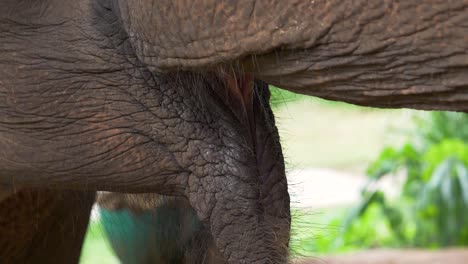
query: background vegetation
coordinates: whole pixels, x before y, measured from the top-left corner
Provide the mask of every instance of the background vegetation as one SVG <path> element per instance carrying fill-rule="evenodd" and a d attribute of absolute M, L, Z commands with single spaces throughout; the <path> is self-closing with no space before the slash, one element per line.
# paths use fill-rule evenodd
<path fill-rule="evenodd" d="M 459 113 L 439 112 L 414 112 L 412 120 L 413 128 L 406 131 L 407 139 L 403 145 L 385 147 L 367 168 L 368 183 L 363 186 L 360 203 L 348 209 L 326 211 L 318 220 L 317 216 L 299 215 L 294 227 L 297 234 L 307 234 L 298 238 L 295 247 L 300 254 L 340 252 L 380 247 L 406 248 L 413 247 L 434 249 L 443 247 L 468 245 L 468 115 Z M 399 188 L 398 194 L 392 197 L 379 188 L 378 183 L 385 177 L 395 177 Z M 306 224 L 315 221 L 324 221 L 327 228 L 314 232 L 310 232 L 310 227 Z"/>

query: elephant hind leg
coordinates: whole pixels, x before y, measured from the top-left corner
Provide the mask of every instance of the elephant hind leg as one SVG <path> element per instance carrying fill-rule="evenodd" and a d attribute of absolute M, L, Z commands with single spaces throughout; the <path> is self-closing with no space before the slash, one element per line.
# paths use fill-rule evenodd
<path fill-rule="evenodd" d="M 82 244 L 87 227 L 91 208 L 95 198 L 95 192 L 37 190 L 22 190 L 0 201 L 0 263 L 4 264 L 15 263 L 78 263 L 81 251 Z"/>
<path fill-rule="evenodd" d="M 17 191 L 17 190 L 12 187 L 8 185 L 4 185 L 0 184 L 0 202 L 1 204 L 2 200 L 6 199 L 10 196 L 14 195 Z"/>

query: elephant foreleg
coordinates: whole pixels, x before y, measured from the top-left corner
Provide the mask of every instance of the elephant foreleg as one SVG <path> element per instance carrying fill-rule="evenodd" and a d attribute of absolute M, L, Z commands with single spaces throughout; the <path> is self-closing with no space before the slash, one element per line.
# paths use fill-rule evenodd
<path fill-rule="evenodd" d="M 28 190 L 24 189 L 0 201 L 0 263 L 4 264 L 15 263 L 78 263 L 92 205 L 95 198 L 95 192 L 36 190 Z"/>

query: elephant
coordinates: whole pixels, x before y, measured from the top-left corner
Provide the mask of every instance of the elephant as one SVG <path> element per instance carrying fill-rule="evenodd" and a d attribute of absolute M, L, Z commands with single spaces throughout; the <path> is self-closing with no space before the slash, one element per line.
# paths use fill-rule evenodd
<path fill-rule="evenodd" d="M 290 232 L 290 211 L 284 163 L 278 134 L 269 104 L 269 84 L 298 93 L 367 106 L 437 110 L 468 111 L 468 1 L 333 0 L 0 0 L 0 185 L 5 192 L 0 207 L 0 228 L 0 263 L 77 263 L 87 221 L 96 192 L 150 193 L 178 197 L 190 205 L 209 234 L 226 263 L 287 263 Z"/>

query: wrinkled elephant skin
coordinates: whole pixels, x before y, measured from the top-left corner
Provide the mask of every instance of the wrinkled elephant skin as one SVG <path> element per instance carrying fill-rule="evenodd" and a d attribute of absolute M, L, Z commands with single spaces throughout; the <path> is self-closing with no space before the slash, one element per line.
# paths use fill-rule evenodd
<path fill-rule="evenodd" d="M 41 196 L 52 190 L 77 190 L 84 198 L 98 190 L 130 193 L 151 192 L 186 199 L 210 233 L 216 246 L 228 263 L 287 263 L 290 230 L 289 198 L 281 148 L 269 102 L 268 83 L 301 93 L 372 106 L 468 111 L 468 0 L 452 1 L 429 0 L 422 2 L 410 1 L 272 0 L 37 0 L 1 0 L 0 14 L 0 185 Z M 2 203 L 18 198 L 17 193 L 2 199 Z M 71 211 L 86 217 L 90 210 Z M 87 224 L 81 220 L 80 231 Z"/>

